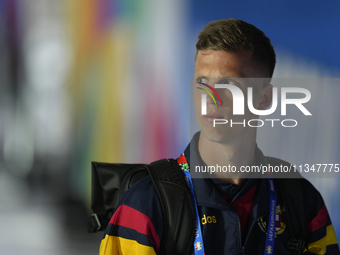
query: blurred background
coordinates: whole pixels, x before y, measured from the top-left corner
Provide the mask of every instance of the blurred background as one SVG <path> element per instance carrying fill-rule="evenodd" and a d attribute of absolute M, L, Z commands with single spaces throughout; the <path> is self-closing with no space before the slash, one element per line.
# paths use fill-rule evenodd
<path fill-rule="evenodd" d="M 340 77 L 339 41 L 340 1 L 332 1 L 243 1 L 163 0 L 0 0 L 0 234 L 0 254 L 97 254 L 102 234 L 87 234 L 86 219 L 90 212 L 90 161 L 119 162 L 149 162 L 160 158 L 179 156 L 190 140 L 190 84 L 194 71 L 195 45 L 198 33 L 209 21 L 226 18 L 242 19 L 262 29 L 272 41 L 278 56 L 275 77 L 333 78 Z M 312 179 L 313 184 L 321 191 L 329 210 L 338 236 L 340 238 L 340 222 L 339 179 Z M 276 151 L 271 148 L 273 141 L 264 139 L 258 143 L 266 154 L 294 161 L 291 149 L 296 138 L 276 135 L 275 139 Z M 333 163 L 339 163 L 339 116 L 336 108 L 332 112 L 335 121 L 323 133 Z M 320 145 L 313 143 L 313 133 L 324 130 L 319 125 L 299 140 L 299 151 Z M 326 91 L 317 81 L 314 90 L 321 91 L 325 101 L 330 96 L 336 101 L 334 84 L 328 86 Z M 323 116 L 323 107 L 314 107 Z M 265 138 L 264 130 L 258 137 Z"/>

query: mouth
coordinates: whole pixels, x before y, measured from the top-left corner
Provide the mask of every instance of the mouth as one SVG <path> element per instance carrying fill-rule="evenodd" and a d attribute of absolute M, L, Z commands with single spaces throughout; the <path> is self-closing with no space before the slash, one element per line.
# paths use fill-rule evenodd
<path fill-rule="evenodd" d="M 203 118 L 208 121 L 211 122 L 213 122 L 214 119 L 224 119 L 223 116 L 221 116 L 213 114 L 206 114 L 208 115 L 204 115 Z"/>

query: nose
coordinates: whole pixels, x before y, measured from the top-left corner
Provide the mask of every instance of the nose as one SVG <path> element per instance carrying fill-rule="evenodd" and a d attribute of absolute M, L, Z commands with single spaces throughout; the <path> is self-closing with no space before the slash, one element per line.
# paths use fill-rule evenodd
<path fill-rule="evenodd" d="M 215 105 L 220 106 L 221 104 L 218 98 L 213 91 L 212 93 L 211 91 L 210 95 L 207 95 L 207 104 L 211 104 Z"/>

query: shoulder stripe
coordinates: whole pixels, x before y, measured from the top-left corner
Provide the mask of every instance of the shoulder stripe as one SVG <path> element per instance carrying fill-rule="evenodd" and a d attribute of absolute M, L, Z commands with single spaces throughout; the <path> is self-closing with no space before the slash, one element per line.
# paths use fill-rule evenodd
<path fill-rule="evenodd" d="M 105 232 L 105 234 L 112 236 L 122 237 L 123 238 L 137 241 L 140 244 L 152 247 L 156 249 L 155 245 L 151 242 L 150 237 L 147 235 L 142 234 L 133 229 L 128 228 L 116 225 L 114 225 L 110 223 Z"/>
<path fill-rule="evenodd" d="M 128 254 L 149 255 L 156 255 L 155 251 L 152 247 L 143 245 L 134 240 L 131 240 L 119 237 L 106 235 L 104 239 L 102 241 L 100 247 L 100 255 L 113 255 L 111 254 L 119 255 Z"/>
<path fill-rule="evenodd" d="M 127 228 L 133 229 L 142 234 L 149 236 L 151 241 L 156 248 L 157 251 L 159 251 L 160 245 L 160 239 L 157 233 L 153 223 L 150 218 L 141 212 L 133 208 L 126 205 L 119 206 L 109 223 Z"/>
<path fill-rule="evenodd" d="M 319 240 L 315 242 L 308 244 L 308 250 L 313 253 L 321 255 L 326 253 L 327 246 L 337 244 L 337 241 L 333 225 L 329 225 L 327 228 L 327 231 L 326 236 Z"/>
<path fill-rule="evenodd" d="M 327 209 L 325 205 L 323 205 L 323 206 L 320 210 L 317 215 L 308 225 L 309 232 L 313 232 L 323 227 L 327 224 L 327 219 L 328 213 Z"/>

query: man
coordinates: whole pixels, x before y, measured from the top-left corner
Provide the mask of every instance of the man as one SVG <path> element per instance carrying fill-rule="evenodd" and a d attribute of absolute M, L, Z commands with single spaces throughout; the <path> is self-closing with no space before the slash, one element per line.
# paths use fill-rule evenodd
<path fill-rule="evenodd" d="M 239 88 L 246 95 L 247 87 L 253 87 L 253 107 L 258 110 L 265 110 L 270 106 L 272 97 L 272 87 L 269 83 L 275 66 L 275 53 L 269 39 L 259 29 L 241 20 L 229 19 L 209 23 L 200 34 L 196 45 L 197 51 L 195 62 L 195 103 L 196 115 L 201 131 L 195 135 L 181 157 L 176 161 L 184 168 L 190 167 L 192 175 L 196 166 L 232 166 L 238 169 L 245 166 L 268 165 L 267 159 L 256 146 L 256 128 L 238 124 L 258 117 L 246 108 L 243 116 L 233 115 L 233 101 L 229 89 L 222 89 L 214 91 L 221 97 L 215 100 L 207 97 L 205 114 L 202 114 L 201 100 L 204 89 L 210 89 L 216 84 L 230 84 Z M 207 178 L 192 178 L 192 187 L 199 217 L 198 222 L 203 240 L 190 244 L 193 252 L 203 251 L 207 254 L 294 254 L 292 249 L 287 244 L 291 238 L 291 232 L 285 217 L 285 207 L 282 202 L 284 194 L 280 194 L 275 187 L 279 181 L 268 178 L 259 179 L 253 176 L 219 172 Z M 100 254 L 129 254 L 150 255 L 159 253 L 163 230 L 163 214 L 161 205 L 149 176 L 137 183 L 122 196 L 120 203 L 107 228 L 100 249 Z M 304 199 L 304 215 L 308 224 L 304 227 L 308 230 L 305 246 L 311 254 L 338 254 L 339 250 L 333 227 L 326 208 L 320 195 L 308 181 L 302 179 L 301 186 Z M 214 125 L 214 119 L 223 119 L 233 121 L 235 126 Z M 267 230 L 274 226 L 271 237 Z"/>

